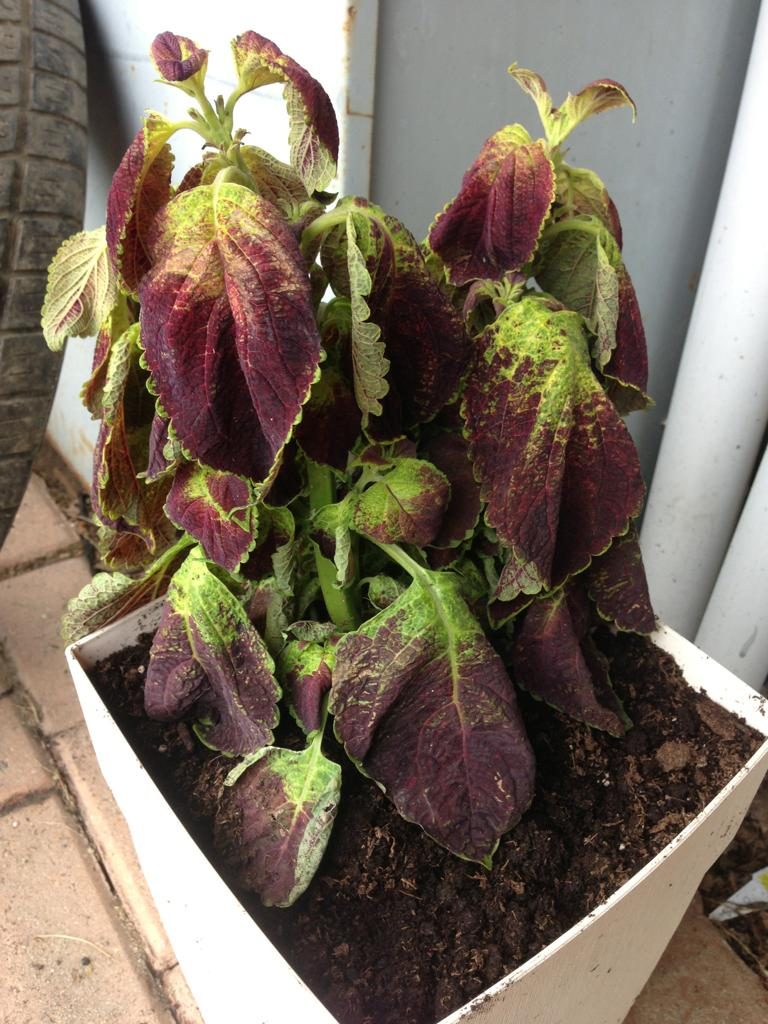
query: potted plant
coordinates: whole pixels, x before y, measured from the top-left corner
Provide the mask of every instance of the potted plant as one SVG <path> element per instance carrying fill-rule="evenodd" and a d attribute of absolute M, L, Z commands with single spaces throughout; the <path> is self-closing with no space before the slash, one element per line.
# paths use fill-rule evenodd
<path fill-rule="evenodd" d="M 261 985 L 259 1020 L 330 1020 L 249 920 L 141 773 L 77 665 L 89 665 L 144 628 L 157 626 L 140 691 L 147 717 L 189 723 L 201 745 L 230 760 L 215 819 L 216 845 L 238 884 L 277 908 L 296 904 L 319 869 L 344 793 L 342 759 L 378 784 L 401 816 L 484 878 L 501 843 L 532 805 L 536 762 L 515 688 L 618 740 L 631 726 L 597 633 L 649 634 L 656 629 L 634 526 L 644 495 L 637 455 L 621 415 L 647 404 L 645 340 L 635 294 L 622 259 L 619 215 L 598 176 L 567 164 L 561 144 L 592 113 L 634 104 L 622 85 L 597 80 L 555 108 L 540 76 L 514 65 L 509 71 L 537 104 L 545 136 L 535 139 L 519 124 L 491 136 L 421 246 L 398 220 L 364 198 L 331 196 L 339 138 L 329 98 L 309 74 L 265 37 L 247 31 L 232 43 L 238 83 L 231 97 L 210 102 L 204 91 L 207 52 L 185 37 L 163 32 L 151 46 L 158 74 L 195 103 L 183 123 L 150 112 L 114 176 L 105 228 L 73 236 L 52 263 L 42 322 L 50 345 L 98 332 L 93 369 L 81 396 L 101 425 L 94 461 L 92 504 L 107 567 L 70 605 L 64 626 L 71 641 L 121 618 L 119 625 L 70 649 L 78 690 L 109 782 L 130 778 L 123 804 L 155 896 L 207 1020 L 231 1020 L 254 989 L 246 962 L 260 948 L 279 987 Z M 567 967 L 546 951 L 491 988 L 487 1012 L 505 1015 L 513 1004 L 528 1020 L 613 1021 L 624 1015 L 685 907 L 686 897 L 755 791 L 768 746 L 759 753 L 689 830 L 689 857 L 673 870 L 670 847 L 561 944 L 571 950 Z M 290 165 L 247 143 L 233 119 L 241 95 L 275 81 L 284 84 L 290 124 Z M 658 938 L 608 979 L 591 960 L 621 964 L 607 920 L 648 919 L 646 873 L 655 890 L 686 878 L 659 918 Z M 173 188 L 170 138 L 184 128 L 203 137 L 203 157 Z M 712 686 L 721 705 L 759 720 L 746 695 Z M 559 1009 L 552 1001 L 552 970 L 580 992 Z M 173 852 L 182 850 L 200 870 L 191 898 Z M 192 921 L 208 916 L 209 938 Z"/>

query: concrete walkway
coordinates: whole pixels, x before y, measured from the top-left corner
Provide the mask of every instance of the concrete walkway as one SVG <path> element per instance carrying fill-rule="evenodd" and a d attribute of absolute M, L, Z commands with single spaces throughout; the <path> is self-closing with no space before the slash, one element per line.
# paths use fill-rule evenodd
<path fill-rule="evenodd" d="M 33 477 L 20 515 L 0 555 L 0 957 L 0 1024 L 200 1024 L 201 1020 L 166 937 L 135 858 L 128 830 L 99 772 L 71 682 L 65 669 L 58 622 L 66 602 L 90 577 L 77 535 L 38 477 Z M 695 903 L 625 1024 L 767 1024 L 768 996 L 758 979 L 727 947 Z"/>

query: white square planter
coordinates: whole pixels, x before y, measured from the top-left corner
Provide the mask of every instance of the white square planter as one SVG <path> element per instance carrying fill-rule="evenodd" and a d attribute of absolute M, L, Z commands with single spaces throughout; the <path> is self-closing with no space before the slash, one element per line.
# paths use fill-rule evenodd
<path fill-rule="evenodd" d="M 138 635 L 158 625 L 160 602 L 67 648 L 67 658 L 101 769 L 129 825 L 141 865 L 180 964 L 207 1024 L 335 1024 L 335 1019 L 303 983 L 245 911 L 184 828 L 141 765 L 90 682 L 86 671 L 102 658 L 134 642 Z M 733 838 L 768 767 L 768 739 L 715 798 L 662 852 L 604 902 L 550 945 L 465 1007 L 445 1018 L 443 1024 L 615 1024 L 621 1024 L 660 957 L 693 896 L 703 874 Z M 768 737 L 768 704 L 758 694 L 673 631 L 662 627 L 652 639 L 676 658 L 690 683 Z"/>

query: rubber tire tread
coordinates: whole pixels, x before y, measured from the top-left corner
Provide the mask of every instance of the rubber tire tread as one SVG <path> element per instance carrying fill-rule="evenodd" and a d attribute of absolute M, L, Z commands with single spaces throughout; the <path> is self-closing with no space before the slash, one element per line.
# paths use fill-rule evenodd
<path fill-rule="evenodd" d="M 61 355 L 49 352 L 40 332 L 40 310 L 45 293 L 47 265 L 63 240 L 83 226 L 87 148 L 87 113 L 85 48 L 78 0 L 0 0 L 0 546 L 10 527 L 26 487 L 33 459 L 43 438 L 60 369 Z"/>

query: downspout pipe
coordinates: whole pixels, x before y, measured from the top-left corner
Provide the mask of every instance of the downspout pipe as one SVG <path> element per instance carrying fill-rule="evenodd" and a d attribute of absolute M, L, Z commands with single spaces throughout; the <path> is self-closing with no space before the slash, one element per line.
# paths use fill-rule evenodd
<path fill-rule="evenodd" d="M 732 143 L 644 519 L 641 540 L 653 601 L 660 618 L 692 640 L 695 636 L 727 550 L 753 474 L 768 421 L 768 205 L 764 200 L 765 172 L 765 112 L 768 108 L 768 5 L 762 3 Z"/>
<path fill-rule="evenodd" d="M 758 691 L 764 687 L 768 673 L 768 540 L 768 451 L 765 451 L 750 491 L 695 639 L 696 644 Z"/>

